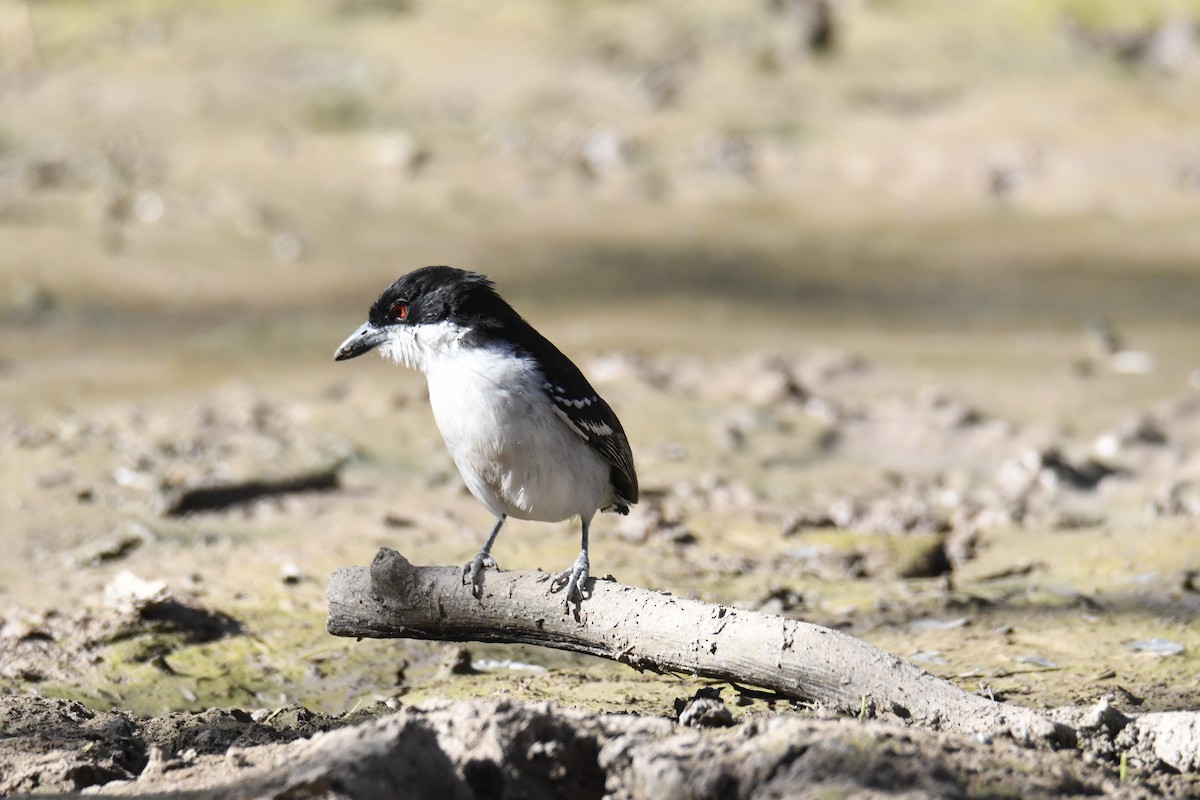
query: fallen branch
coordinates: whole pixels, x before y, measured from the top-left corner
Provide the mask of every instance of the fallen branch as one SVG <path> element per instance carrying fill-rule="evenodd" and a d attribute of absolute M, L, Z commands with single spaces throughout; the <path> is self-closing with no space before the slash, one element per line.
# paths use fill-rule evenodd
<path fill-rule="evenodd" d="M 609 658 L 647 671 L 683 673 L 763 687 L 787 696 L 815 702 L 845 713 L 892 714 L 912 723 L 935 729 L 1010 737 L 1025 745 L 1073 746 L 1076 731 L 1033 711 L 973 695 L 913 665 L 844 633 L 791 619 L 673 597 L 667 594 L 591 578 L 586 585 L 590 595 L 571 615 L 548 590 L 542 573 L 488 571 L 482 598 L 476 599 L 462 584 L 461 569 L 449 567 L 415 567 L 393 549 L 382 548 L 370 567 L 346 567 L 333 572 L 327 589 L 329 633 L 340 636 L 534 644 Z"/>
<path fill-rule="evenodd" d="M 334 490 L 339 487 L 339 472 L 341 463 L 292 475 L 183 488 L 173 491 L 166 500 L 162 513 L 166 516 L 180 516 L 197 512 L 221 511 L 231 506 L 244 504 L 267 497 L 296 493 Z"/>

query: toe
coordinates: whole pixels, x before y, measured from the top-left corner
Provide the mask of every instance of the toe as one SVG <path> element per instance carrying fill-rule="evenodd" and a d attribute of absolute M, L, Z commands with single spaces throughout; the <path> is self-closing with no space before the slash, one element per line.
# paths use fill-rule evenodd
<path fill-rule="evenodd" d="M 477 598 L 482 596 L 483 573 L 486 568 L 498 569 L 497 564 L 494 559 L 483 553 L 479 553 L 462 567 L 462 581 L 464 585 L 469 583 L 473 595 Z"/>
<path fill-rule="evenodd" d="M 582 602 L 583 598 L 583 587 L 588 578 L 588 573 L 586 569 L 580 569 L 577 567 L 564 576 L 564 581 L 565 587 L 563 593 L 563 601 L 564 605 L 574 602 Z"/>

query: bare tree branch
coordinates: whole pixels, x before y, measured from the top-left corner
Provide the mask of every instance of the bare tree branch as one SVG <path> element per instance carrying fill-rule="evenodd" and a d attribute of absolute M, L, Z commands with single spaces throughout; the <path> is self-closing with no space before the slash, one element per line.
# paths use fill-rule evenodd
<path fill-rule="evenodd" d="M 533 644 L 600 656 L 656 672 L 680 672 L 763 687 L 791 697 L 813 701 L 849 713 L 893 714 L 914 724 L 937 729 L 993 735 L 1007 734 L 1023 744 L 1072 745 L 1075 731 L 1033 711 L 973 695 L 905 661 L 841 632 L 791 619 L 673 597 L 667 594 L 595 579 L 588 580 L 589 597 L 571 614 L 549 593 L 542 573 L 488 571 L 482 597 L 476 600 L 463 584 L 459 568 L 414 566 L 393 549 L 382 548 L 370 567 L 339 568 L 331 577 L 327 591 L 329 632 L 339 636 L 517 643 Z"/>

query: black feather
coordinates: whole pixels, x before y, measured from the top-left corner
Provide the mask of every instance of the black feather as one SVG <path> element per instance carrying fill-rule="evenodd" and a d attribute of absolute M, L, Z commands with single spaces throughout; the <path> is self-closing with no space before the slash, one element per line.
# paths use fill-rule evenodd
<path fill-rule="evenodd" d="M 638 499 L 638 485 L 630 447 L 621 424 L 609 405 L 602 399 L 575 365 L 554 345 L 531 326 L 496 292 L 490 279 L 479 274 L 444 266 L 432 266 L 416 270 L 401 277 L 388 287 L 371 308 L 369 318 L 374 325 L 435 323 L 448 320 L 470 331 L 464 341 L 477 346 L 499 343 L 511 348 L 519 355 L 530 357 L 540 365 L 544 379 L 543 390 L 565 423 L 611 466 L 610 477 L 617 499 L 613 509 L 625 514 Z M 400 302 L 408 305 L 407 316 L 401 321 L 391 316 L 391 309 Z"/>
<path fill-rule="evenodd" d="M 637 503 L 639 493 L 637 479 L 630 447 L 621 423 L 606 401 L 598 395 L 580 371 L 547 340 L 541 339 L 545 346 L 552 349 L 558 358 L 539 357 L 546 380 L 543 386 L 547 396 L 564 421 L 596 452 L 611 466 L 610 477 L 617 499 L 614 509 L 621 513 L 628 513 L 628 506 Z"/>

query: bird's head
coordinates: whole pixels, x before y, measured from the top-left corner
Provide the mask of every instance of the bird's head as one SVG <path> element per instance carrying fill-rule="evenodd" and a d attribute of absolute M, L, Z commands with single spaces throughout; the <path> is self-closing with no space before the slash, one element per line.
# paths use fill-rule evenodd
<path fill-rule="evenodd" d="M 481 332 L 504 324 L 510 316 L 519 319 L 509 305 L 495 293 L 491 280 L 483 275 L 445 266 L 430 266 L 413 271 L 399 278 L 386 289 L 370 308 L 368 319 L 337 348 L 334 359 L 339 361 L 354 358 L 376 348 L 387 358 L 424 370 L 432 350 L 472 332 Z"/>

